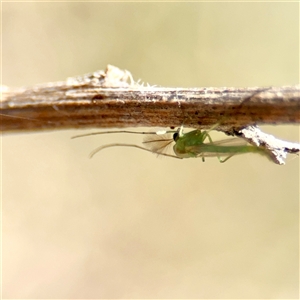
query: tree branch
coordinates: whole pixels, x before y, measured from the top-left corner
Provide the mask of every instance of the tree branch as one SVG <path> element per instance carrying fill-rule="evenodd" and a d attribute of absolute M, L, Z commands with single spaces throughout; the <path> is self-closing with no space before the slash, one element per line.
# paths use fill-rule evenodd
<path fill-rule="evenodd" d="M 209 128 L 218 123 L 217 130 L 221 130 L 229 134 L 239 135 L 239 129 L 256 124 L 294 124 L 299 123 L 300 115 L 300 86 L 235 88 L 165 88 L 153 86 L 144 86 L 133 81 L 129 71 L 124 71 L 109 65 L 105 71 L 99 71 L 78 77 L 70 78 L 66 81 L 13 89 L 2 87 L 2 99 L 0 103 L 1 131 L 7 132 L 14 131 L 99 127 L 103 128 L 148 126 L 171 127 L 177 127 L 183 124 L 187 127 L 200 128 Z"/>

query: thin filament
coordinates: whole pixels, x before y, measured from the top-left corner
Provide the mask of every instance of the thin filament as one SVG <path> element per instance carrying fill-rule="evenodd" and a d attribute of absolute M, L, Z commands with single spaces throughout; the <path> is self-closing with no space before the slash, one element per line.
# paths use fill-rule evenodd
<path fill-rule="evenodd" d="M 97 153 L 102 150 L 106 148 L 115 147 L 120 147 L 118 146 L 125 147 L 132 147 L 140 149 L 148 152 L 155 153 L 161 155 L 178 159 L 182 159 L 181 158 L 176 156 L 163 153 L 158 153 L 148 149 L 142 147 L 134 144 L 126 144 L 120 143 L 116 143 L 114 144 L 109 144 L 102 146 L 99 147 L 94 150 L 90 153 L 90 158 L 91 158 Z"/>
<path fill-rule="evenodd" d="M 104 134 L 117 133 L 121 133 L 138 134 L 156 134 L 157 136 L 157 132 L 143 132 L 129 131 L 123 130 L 125 131 L 113 131 L 97 132 L 90 133 L 79 135 L 78 135 L 71 137 L 72 139 L 77 138 L 89 136 L 96 135 Z M 174 131 L 166 131 L 166 133 L 174 133 Z"/>

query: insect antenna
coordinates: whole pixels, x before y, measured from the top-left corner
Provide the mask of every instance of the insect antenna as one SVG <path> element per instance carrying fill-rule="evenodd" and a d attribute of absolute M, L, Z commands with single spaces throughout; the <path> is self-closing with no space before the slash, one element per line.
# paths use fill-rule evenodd
<path fill-rule="evenodd" d="M 122 130 L 119 130 L 115 131 L 110 131 L 98 132 L 94 132 L 85 134 L 77 135 L 70 138 L 73 139 L 83 137 L 95 135 L 107 134 L 116 133 L 121 133 L 138 134 L 153 134 L 157 135 L 157 132 L 142 132 L 132 131 Z M 172 133 L 175 131 L 166 131 L 163 133 Z"/>
<path fill-rule="evenodd" d="M 97 153 L 102 150 L 106 148 L 115 147 L 131 147 L 136 148 L 149 152 L 153 153 L 157 153 L 157 154 L 161 155 L 178 159 L 182 159 L 181 158 L 173 155 L 171 155 L 164 153 L 158 153 L 146 148 L 133 144 L 117 143 L 113 143 L 115 144 L 109 144 L 102 146 L 99 147 L 95 149 L 90 153 L 89 157 L 91 158 Z"/>

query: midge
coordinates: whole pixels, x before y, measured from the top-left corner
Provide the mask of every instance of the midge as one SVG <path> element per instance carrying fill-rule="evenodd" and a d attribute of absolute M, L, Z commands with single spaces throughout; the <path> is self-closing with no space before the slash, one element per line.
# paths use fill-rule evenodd
<path fill-rule="evenodd" d="M 101 134 L 116 133 L 147 134 L 143 142 L 145 148 L 134 144 L 118 143 L 109 144 L 98 147 L 90 153 L 90 158 L 103 149 L 113 147 L 132 147 L 157 154 L 178 159 L 189 158 L 202 158 L 203 163 L 206 157 L 217 157 L 220 162 L 223 163 L 233 156 L 238 154 L 253 153 L 258 153 L 268 157 L 266 151 L 262 148 L 250 145 L 245 141 L 239 138 L 232 138 L 213 142 L 209 132 L 215 128 L 216 126 L 207 131 L 201 130 L 193 130 L 187 133 L 183 133 L 183 125 L 175 131 L 174 130 L 166 131 L 162 134 L 159 132 L 145 132 L 123 131 L 98 132 L 71 137 L 75 138 Z M 175 143 L 173 147 L 174 155 L 172 155 L 165 153 L 166 149 L 174 142 Z"/>

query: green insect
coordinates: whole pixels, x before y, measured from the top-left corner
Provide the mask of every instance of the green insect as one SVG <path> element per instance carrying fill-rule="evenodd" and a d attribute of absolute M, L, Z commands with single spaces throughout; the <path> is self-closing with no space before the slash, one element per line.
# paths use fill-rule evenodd
<path fill-rule="evenodd" d="M 206 157 L 217 157 L 221 163 L 223 163 L 233 156 L 238 154 L 251 153 L 259 153 L 263 155 L 268 156 L 265 150 L 262 148 L 250 145 L 245 141 L 239 138 L 232 138 L 213 142 L 209 132 L 215 128 L 216 126 L 207 131 L 203 130 L 194 130 L 187 133 L 183 133 L 183 125 L 177 130 L 166 131 L 163 135 L 158 132 L 144 132 L 122 131 L 99 132 L 75 136 L 74 138 L 93 135 L 111 133 L 122 133 L 147 134 L 143 142 L 145 148 L 134 144 L 118 143 L 104 145 L 97 148 L 91 152 L 90 157 L 92 157 L 101 150 L 112 147 L 132 147 L 140 149 L 160 155 L 179 159 L 188 158 L 201 158 L 204 162 Z M 172 155 L 165 153 L 166 149 L 174 142 L 175 143 L 173 147 L 174 155 Z M 169 137 L 171 133 L 173 136 Z M 226 157 L 223 159 L 220 157 Z"/>

